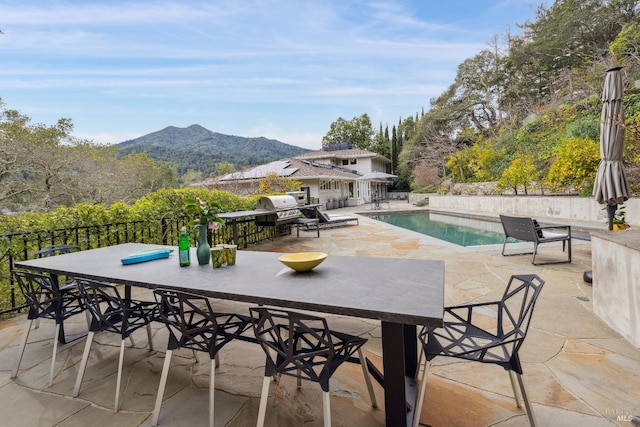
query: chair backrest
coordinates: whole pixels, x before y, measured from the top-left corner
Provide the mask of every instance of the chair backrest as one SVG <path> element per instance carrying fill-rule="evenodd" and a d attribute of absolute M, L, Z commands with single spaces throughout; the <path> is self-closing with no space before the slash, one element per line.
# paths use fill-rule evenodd
<path fill-rule="evenodd" d="M 38 258 L 52 256 L 74 252 L 80 251 L 80 247 L 76 245 L 59 244 L 57 245 L 53 245 L 45 247 L 37 251 L 34 255 Z"/>
<path fill-rule="evenodd" d="M 24 296 L 29 309 L 28 316 L 29 319 L 44 318 L 57 319 L 59 310 L 62 306 L 62 301 L 58 290 L 50 276 L 28 271 L 13 270 L 13 274 L 14 278 L 18 284 L 20 289 Z"/>
<path fill-rule="evenodd" d="M 123 320 L 127 319 L 127 306 L 121 296 L 116 286 L 111 284 L 92 280 L 79 278 L 77 281 L 79 290 L 83 297 L 92 318 L 90 327 L 90 331 L 107 331 L 122 334 L 123 328 Z"/>
<path fill-rule="evenodd" d="M 156 289 L 153 294 L 160 306 L 160 317 L 169 330 L 169 336 L 168 349 L 187 348 L 194 350 L 208 352 L 210 357 L 214 358 L 216 353 L 226 344 L 244 332 L 250 325 L 249 320 L 241 316 L 229 313 L 216 313 L 213 309 L 210 302 L 206 297 L 185 292 L 165 289 Z"/>
<path fill-rule="evenodd" d="M 308 314 L 274 308 L 262 307 L 251 307 L 250 311 L 254 322 L 255 335 L 258 342 L 263 348 L 267 356 L 266 375 L 272 375 L 278 373 L 318 382 L 324 390 L 328 391 L 328 380 L 335 370 L 353 351 L 347 349 L 348 354 L 335 347 L 332 334 L 327 325 L 326 319 Z"/>
<path fill-rule="evenodd" d="M 319 209 L 317 210 L 318 218 L 320 223 L 326 223 L 331 221 L 331 219 L 329 216 Z"/>
<path fill-rule="evenodd" d="M 526 336 L 535 304 L 545 282 L 533 273 L 528 275 L 513 275 L 510 279 L 499 305 L 498 311 L 497 336 L 502 337 L 506 341 L 513 341 L 519 347 Z"/>
<path fill-rule="evenodd" d="M 313 207 L 313 208 L 302 206 L 299 209 L 303 215 L 305 217 L 311 219 L 316 219 L 318 218 L 318 214 L 317 212 L 319 211 L 318 207 Z"/>
<path fill-rule="evenodd" d="M 528 217 L 516 217 L 501 215 L 500 216 L 501 223 L 506 237 L 511 237 L 525 241 L 536 241 L 538 234 L 532 219 Z"/>

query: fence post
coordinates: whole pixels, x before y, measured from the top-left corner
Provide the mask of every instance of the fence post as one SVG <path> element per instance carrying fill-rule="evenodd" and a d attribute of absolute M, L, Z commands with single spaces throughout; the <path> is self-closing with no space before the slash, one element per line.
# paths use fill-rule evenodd
<path fill-rule="evenodd" d="M 167 223 L 166 218 L 162 217 L 161 220 L 161 227 L 162 243 L 163 245 L 167 245 L 168 240 L 167 242 L 168 227 Z"/>

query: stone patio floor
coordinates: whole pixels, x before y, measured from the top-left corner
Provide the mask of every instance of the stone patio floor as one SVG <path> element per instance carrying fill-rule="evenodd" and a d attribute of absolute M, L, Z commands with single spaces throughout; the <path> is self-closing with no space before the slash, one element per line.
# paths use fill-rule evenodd
<path fill-rule="evenodd" d="M 546 281 L 534 313 L 528 335 L 521 350 L 525 380 L 539 426 L 632 426 L 632 417 L 640 415 L 640 351 L 618 335 L 592 313 L 591 287 L 582 280 L 583 271 L 591 269 L 591 243 L 574 240 L 572 264 L 532 266 L 529 256 L 502 257 L 501 246 L 462 248 L 362 216 L 359 225 L 322 230 L 320 239 L 312 232 L 301 232 L 301 237 L 287 236 L 255 246 L 251 250 L 284 252 L 323 251 L 332 255 L 445 259 L 445 304 L 450 305 L 499 299 L 511 274 L 536 273 Z M 113 409 L 119 342 L 112 334 L 97 334 L 79 398 L 70 397 L 84 346 L 84 339 L 59 346 L 54 384 L 47 388 L 52 348 L 53 322 L 45 321 L 31 333 L 17 379 L 9 377 L 26 318 L 24 314 L 0 323 L 0 426 L 149 426 L 168 337 L 163 325 L 154 325 L 154 351 L 148 351 L 144 330 L 135 334 L 135 347 L 126 346 L 121 410 L 115 415 Z M 431 363 L 421 424 L 433 426 L 527 426 L 527 415 L 515 405 L 507 372 L 495 366 L 438 357 Z M 241 427 L 255 425 L 262 381 L 264 356 L 258 345 L 234 341 L 222 350 L 216 377 L 216 426 Z M 207 424 L 209 358 L 199 353 L 197 362 L 190 351 L 175 351 L 159 422 L 159 426 L 198 426 Z M 335 373 L 331 385 L 331 408 L 334 426 L 384 426 L 383 390 L 374 383 L 380 408 L 371 408 L 359 365 L 345 364 Z M 306 383 L 298 391 L 294 379 L 282 378 L 279 386 L 270 388 L 277 405 L 268 404 L 266 426 L 322 426 L 322 392 L 316 384 Z M 328 316 L 332 328 L 368 337 L 364 353 L 380 366 L 380 325 L 372 320 Z M 85 317 L 81 315 L 65 323 L 69 333 L 86 329 Z M 542 245 L 539 257 L 562 257 L 561 246 Z M 247 305 L 216 300 L 215 308 L 246 312 Z M 392 210 L 417 209 L 400 200 L 389 205 Z M 152 298 L 148 290 L 136 290 L 137 298 Z M 344 209 L 330 213 L 346 213 L 363 207 Z"/>

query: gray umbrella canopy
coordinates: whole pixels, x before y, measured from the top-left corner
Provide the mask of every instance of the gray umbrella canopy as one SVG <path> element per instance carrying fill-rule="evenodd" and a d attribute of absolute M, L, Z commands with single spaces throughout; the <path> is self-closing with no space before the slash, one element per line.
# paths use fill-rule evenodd
<path fill-rule="evenodd" d="M 376 171 L 377 172 L 372 172 L 364 175 L 356 179 L 361 180 L 384 180 L 397 177 L 397 175 L 389 174 L 384 172 L 380 172 Z"/>
<path fill-rule="evenodd" d="M 624 130 L 623 89 L 622 76 L 620 71 L 621 66 L 607 70 L 602 97 L 603 104 L 601 117 L 600 140 L 600 149 L 601 159 L 594 184 L 593 195 L 598 203 L 607 205 L 609 216 L 609 229 L 613 229 L 613 216 L 618 205 L 629 199 L 630 191 L 622 161 L 622 156 L 624 148 Z"/>

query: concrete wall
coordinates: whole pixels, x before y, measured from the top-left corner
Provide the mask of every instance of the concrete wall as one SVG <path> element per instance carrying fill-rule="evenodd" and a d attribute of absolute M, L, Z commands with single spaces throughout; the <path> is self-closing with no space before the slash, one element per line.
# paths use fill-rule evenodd
<path fill-rule="evenodd" d="M 528 216 L 563 222 L 577 221 L 602 224 L 602 230 L 591 234 L 593 285 L 593 312 L 633 345 L 640 348 L 640 230 L 635 227 L 621 232 L 606 231 L 607 216 L 605 208 L 592 198 L 563 196 L 464 196 L 429 194 L 429 208 L 440 209 L 448 211 L 473 212 L 491 214 L 503 213 L 520 216 Z M 626 219 L 632 226 L 640 226 L 640 199 L 635 198 L 625 202 Z M 409 198 L 413 203 L 427 195 L 420 194 L 421 197 Z"/>
<path fill-rule="evenodd" d="M 571 220 L 589 222 L 600 222 L 605 226 L 607 218 L 605 206 L 597 203 L 593 198 L 568 196 L 468 196 L 464 195 L 412 194 L 409 201 L 415 204 L 418 199 L 428 197 L 429 201 L 429 207 L 451 211 L 490 213 L 496 214 L 501 213 L 509 215 L 565 220 Z M 632 225 L 640 225 L 640 199 L 635 198 L 625 202 L 626 218 L 628 223 Z"/>
<path fill-rule="evenodd" d="M 640 348 L 640 248 L 638 244 L 640 240 L 640 230 L 633 231 L 629 230 L 622 232 L 612 232 L 606 235 L 593 234 L 591 242 L 592 246 L 593 296 L 593 310 L 596 315 L 636 347 Z"/>

